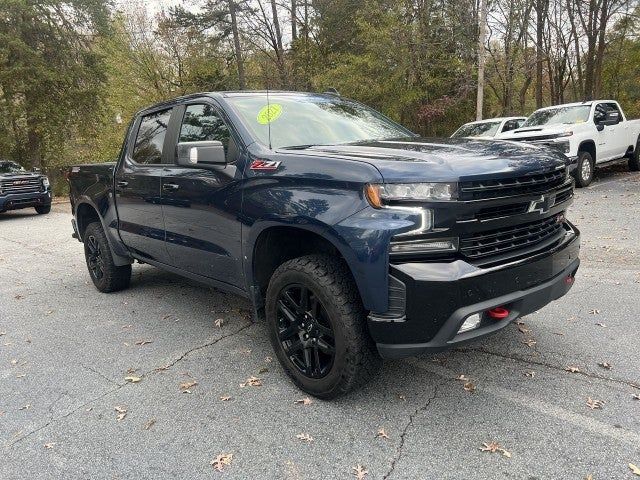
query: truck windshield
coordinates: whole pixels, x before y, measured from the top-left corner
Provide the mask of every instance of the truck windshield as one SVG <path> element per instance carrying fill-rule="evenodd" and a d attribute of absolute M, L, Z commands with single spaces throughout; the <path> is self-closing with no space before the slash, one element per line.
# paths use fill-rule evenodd
<path fill-rule="evenodd" d="M 8 161 L 0 161 L 0 173 L 12 173 L 24 171 L 23 167 L 22 167 L 18 164 L 14 162 Z"/>
<path fill-rule="evenodd" d="M 305 95 L 283 95 L 275 93 L 269 95 L 269 103 L 265 94 L 231 97 L 227 99 L 240 116 L 243 122 L 258 141 L 267 146 L 271 143 L 272 148 L 303 148 L 315 145 L 334 145 L 369 140 L 381 140 L 416 136 L 412 132 L 388 119 L 381 114 L 361 104 L 338 97 Z"/>
<path fill-rule="evenodd" d="M 492 137 L 496 134 L 501 123 L 500 120 L 496 122 L 487 122 L 466 124 L 459 128 L 459 129 L 451 136 L 455 138 L 462 137 L 473 137 L 488 136 Z"/>
<path fill-rule="evenodd" d="M 522 127 L 526 127 L 557 124 L 574 124 L 588 122 L 591 105 L 588 104 L 584 105 L 569 106 L 539 110 L 533 113 L 526 121 Z"/>

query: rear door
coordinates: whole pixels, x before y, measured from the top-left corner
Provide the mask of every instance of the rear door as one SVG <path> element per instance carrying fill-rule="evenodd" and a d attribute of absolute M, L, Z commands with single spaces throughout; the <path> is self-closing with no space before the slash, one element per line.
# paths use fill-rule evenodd
<path fill-rule="evenodd" d="M 171 258 L 170 263 L 183 270 L 244 288 L 242 279 L 241 226 L 239 216 L 241 205 L 241 193 L 239 186 L 242 179 L 242 170 L 236 167 L 241 154 L 239 138 L 231 129 L 228 122 L 215 104 L 204 101 L 180 106 L 182 116 L 172 148 L 172 165 L 165 166 L 162 178 L 162 195 L 167 247 Z M 218 140 L 224 144 L 228 164 L 204 168 L 175 166 L 176 154 L 175 143 L 180 142 Z"/>
<path fill-rule="evenodd" d="M 137 119 L 125 150 L 124 156 L 119 163 L 115 176 L 115 191 L 120 235 L 125 245 L 137 255 L 155 261 L 166 263 L 168 258 L 165 242 L 165 231 L 161 203 L 161 181 L 162 169 L 166 166 L 168 138 L 166 134 L 173 109 L 163 109 L 146 114 Z"/>

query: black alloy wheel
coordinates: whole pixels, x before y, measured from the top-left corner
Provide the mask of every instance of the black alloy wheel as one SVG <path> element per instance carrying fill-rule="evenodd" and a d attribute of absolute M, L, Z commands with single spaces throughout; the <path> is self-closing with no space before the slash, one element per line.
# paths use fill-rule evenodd
<path fill-rule="evenodd" d="M 86 244 L 87 248 L 87 262 L 90 273 L 94 279 L 98 281 L 104 277 L 104 260 L 102 250 L 100 245 L 94 235 L 87 236 Z"/>
<path fill-rule="evenodd" d="M 279 294 L 277 304 L 278 328 L 278 337 L 283 349 L 291 362 L 298 371 L 307 377 L 317 379 L 326 376 L 333 366 L 335 355 L 335 334 L 328 319 L 328 315 L 326 310 L 315 293 L 306 286 L 298 284 L 292 284 L 284 287 Z"/>

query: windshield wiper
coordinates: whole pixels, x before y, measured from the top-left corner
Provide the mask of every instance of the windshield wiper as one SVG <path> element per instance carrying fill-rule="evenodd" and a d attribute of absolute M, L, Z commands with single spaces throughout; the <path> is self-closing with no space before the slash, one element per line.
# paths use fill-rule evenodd
<path fill-rule="evenodd" d="M 281 149 L 292 150 L 302 150 L 318 146 L 325 146 L 322 144 L 304 144 L 300 145 L 294 145 L 290 146 L 280 147 Z"/>

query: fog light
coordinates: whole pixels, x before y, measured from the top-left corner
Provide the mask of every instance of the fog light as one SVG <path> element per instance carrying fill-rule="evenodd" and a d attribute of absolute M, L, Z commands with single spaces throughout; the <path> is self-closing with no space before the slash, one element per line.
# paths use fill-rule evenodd
<path fill-rule="evenodd" d="M 479 324 L 481 320 L 480 314 L 476 313 L 468 316 L 460 328 L 458 333 L 463 333 L 471 330 L 476 328 Z"/>

